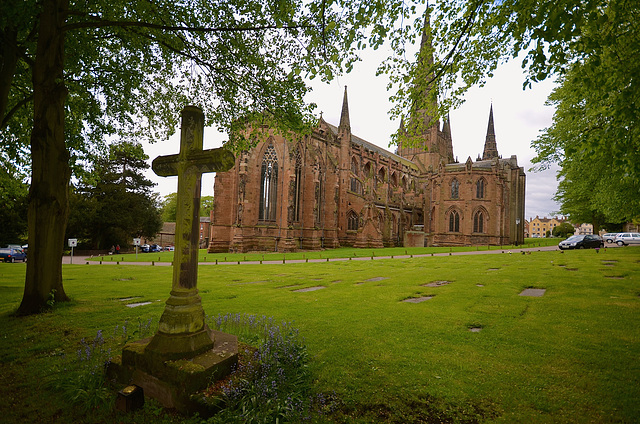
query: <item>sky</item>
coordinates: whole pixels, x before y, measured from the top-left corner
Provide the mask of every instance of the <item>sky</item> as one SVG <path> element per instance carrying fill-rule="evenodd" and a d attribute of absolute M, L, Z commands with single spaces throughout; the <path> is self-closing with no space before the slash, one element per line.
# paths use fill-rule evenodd
<path fill-rule="evenodd" d="M 556 169 L 539 172 L 530 171 L 535 153 L 530 142 L 537 138 L 541 131 L 551 125 L 554 108 L 544 104 L 554 85 L 551 80 L 535 84 L 531 89 L 523 90 L 522 86 L 525 78 L 519 61 L 513 60 L 501 66 L 483 88 L 473 88 L 464 95 L 465 102 L 457 109 L 450 112 L 451 127 L 454 155 L 461 162 L 465 162 L 469 156 L 474 161 L 483 150 L 490 108 L 493 104 L 495 130 L 498 152 L 504 159 L 516 154 L 519 166 L 524 167 L 526 174 L 525 219 L 556 216 L 560 206 L 552 200 L 557 188 Z M 392 106 L 389 97 L 391 93 L 386 90 L 387 78 L 375 76 L 376 68 L 387 52 L 379 51 L 368 55 L 356 65 L 351 73 L 337 78 L 329 84 L 311 81 L 312 90 L 304 100 L 318 104 L 316 111 L 318 115 L 322 112 L 324 120 L 337 126 L 340 118 L 344 89 L 347 85 L 351 128 L 353 134 L 390 151 L 395 151 L 395 146 L 388 147 L 391 136 L 398 128 L 399 122 L 390 120 L 388 113 Z M 177 153 L 179 149 L 179 130 L 167 141 L 144 145 L 150 163 L 156 156 Z M 158 177 L 149 168 L 146 177 L 158 184 L 154 190 L 164 196 L 177 190 L 177 177 Z M 204 149 L 220 147 L 227 136 L 211 128 L 205 128 Z M 202 196 L 213 196 L 214 174 L 204 174 L 202 181 Z"/>

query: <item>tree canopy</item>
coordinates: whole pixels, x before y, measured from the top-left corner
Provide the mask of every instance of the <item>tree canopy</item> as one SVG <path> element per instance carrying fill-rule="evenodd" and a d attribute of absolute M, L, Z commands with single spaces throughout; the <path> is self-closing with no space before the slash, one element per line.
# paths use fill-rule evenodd
<path fill-rule="evenodd" d="M 150 166 L 145 162 L 148 158 L 140 144 L 122 142 L 110 146 L 108 154 L 99 158 L 91 171 L 72 193 L 70 201 L 71 207 L 67 234 L 67 238 L 78 238 L 80 247 L 91 249 L 106 249 L 113 245 L 127 246 L 134 237 L 153 238 L 161 228 L 162 223 L 156 194 L 151 191 L 155 184 L 143 177 L 142 172 Z"/>

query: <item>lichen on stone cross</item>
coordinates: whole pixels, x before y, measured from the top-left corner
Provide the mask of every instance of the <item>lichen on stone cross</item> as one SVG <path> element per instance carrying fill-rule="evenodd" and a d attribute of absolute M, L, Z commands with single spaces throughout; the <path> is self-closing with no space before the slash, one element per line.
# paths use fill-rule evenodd
<path fill-rule="evenodd" d="M 234 165 L 235 159 L 232 153 L 223 148 L 203 150 L 204 114 L 200 108 L 193 106 L 186 106 L 182 112 L 180 150 L 179 154 L 157 157 L 152 164 L 152 169 L 159 176 L 178 176 L 177 206 L 172 288 L 159 324 L 158 333 L 154 336 L 147 349 L 158 352 L 161 356 L 176 357 L 194 356 L 208 349 L 212 344 L 204 320 L 204 314 L 197 288 L 197 281 L 199 238 L 199 224 L 201 185 L 201 173 L 226 171 Z"/>

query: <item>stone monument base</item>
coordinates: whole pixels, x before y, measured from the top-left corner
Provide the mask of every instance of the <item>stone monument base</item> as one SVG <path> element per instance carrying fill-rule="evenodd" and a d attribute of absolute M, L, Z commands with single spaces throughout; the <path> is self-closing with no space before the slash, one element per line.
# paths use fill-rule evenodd
<path fill-rule="evenodd" d="M 145 396 L 153 398 L 161 402 L 164 407 L 177 409 L 182 412 L 195 412 L 199 407 L 198 403 L 191 399 L 191 395 L 204 388 L 213 381 L 219 380 L 230 374 L 238 362 L 238 346 L 237 337 L 222 332 L 208 330 L 213 342 L 213 348 L 190 359 L 177 359 L 165 360 L 152 351 L 146 351 L 152 338 L 131 342 L 125 345 L 122 355 L 112 359 L 107 371 L 109 377 L 123 384 L 133 384 L 143 388 Z"/>

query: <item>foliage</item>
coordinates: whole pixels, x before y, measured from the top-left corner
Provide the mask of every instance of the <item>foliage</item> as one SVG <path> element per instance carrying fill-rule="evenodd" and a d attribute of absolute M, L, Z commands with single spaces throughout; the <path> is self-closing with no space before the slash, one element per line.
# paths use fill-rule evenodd
<path fill-rule="evenodd" d="M 4 246 L 8 244 L 22 243 L 26 241 L 27 223 L 27 211 L 28 185 L 23 182 L 23 176 L 18 172 L 16 168 L 9 163 L 4 163 L 0 162 L 0 205 L 3 205 L 0 209 L 0 246 Z"/>
<path fill-rule="evenodd" d="M 153 237 L 160 229 L 162 224 L 155 194 L 150 189 L 155 185 L 145 178 L 142 171 L 150 167 L 145 161 L 149 158 L 144 152 L 141 145 L 136 143 L 123 142 L 110 145 L 108 154 L 96 159 L 94 169 L 86 174 L 84 179 L 70 197 L 71 211 L 67 232 L 68 236 L 78 238 L 82 241 L 81 248 L 103 249 L 119 244 L 124 246 L 128 245 L 133 237 Z"/>
<path fill-rule="evenodd" d="M 559 163 L 562 168 L 558 175 L 560 182 L 556 198 L 561 204 L 561 211 L 572 218 L 580 216 L 586 222 L 591 222 L 596 226 L 609 222 L 617 223 L 629 221 L 640 216 L 640 129 L 640 113 L 636 105 L 640 100 L 640 89 L 637 82 L 640 78 L 640 62 L 636 59 L 640 53 L 640 12 L 634 2 L 623 0 L 609 0 L 596 12 L 602 24 L 583 34 L 591 42 L 597 39 L 594 53 L 571 65 L 559 81 L 560 85 L 549 97 L 549 103 L 556 106 L 553 125 L 532 144 L 538 154 L 534 161 L 538 168 L 544 169 L 552 163 Z"/>
<path fill-rule="evenodd" d="M 174 192 L 164 196 L 164 197 L 161 203 L 162 218 L 163 222 L 176 222 L 177 204 L 177 193 Z M 200 217 L 210 217 L 210 212 L 213 208 L 213 196 L 202 196 L 200 203 Z"/>
<path fill-rule="evenodd" d="M 250 343 L 258 342 L 258 348 L 253 351 L 245 350 L 246 362 L 241 362 L 230 378 L 216 389 L 220 392 L 215 397 L 223 402 L 225 408 L 207 422 L 211 423 L 224 423 L 235 421 L 246 423 L 279 422 L 299 422 L 308 418 L 311 406 L 311 375 L 308 369 L 308 353 L 298 334 L 298 330 L 285 321 L 279 325 L 270 318 L 239 314 L 217 315 L 213 320 L 216 329 L 233 333 Z"/>
<path fill-rule="evenodd" d="M 564 222 L 554 227 L 552 231 L 552 235 L 555 237 L 566 238 L 569 234 L 573 234 L 575 230 L 573 226 L 569 223 L 568 222 Z M 594 231 L 594 233 L 598 233 L 596 232 Z"/>
<path fill-rule="evenodd" d="M 59 362 L 55 363 L 47 379 L 46 385 L 48 389 L 57 391 L 72 406 L 79 409 L 81 413 L 98 412 L 104 413 L 113 407 L 114 391 L 106 378 L 106 369 L 112 359 L 112 351 L 117 353 L 134 336 L 142 338 L 151 334 L 151 319 L 144 323 L 139 320 L 137 329 L 130 334 L 128 328 L 130 322 L 126 321 L 121 327 L 116 326 L 112 336 L 106 341 L 102 330 L 98 330 L 94 339 L 90 341 L 82 339 L 75 355 L 71 359 L 62 354 Z"/>

